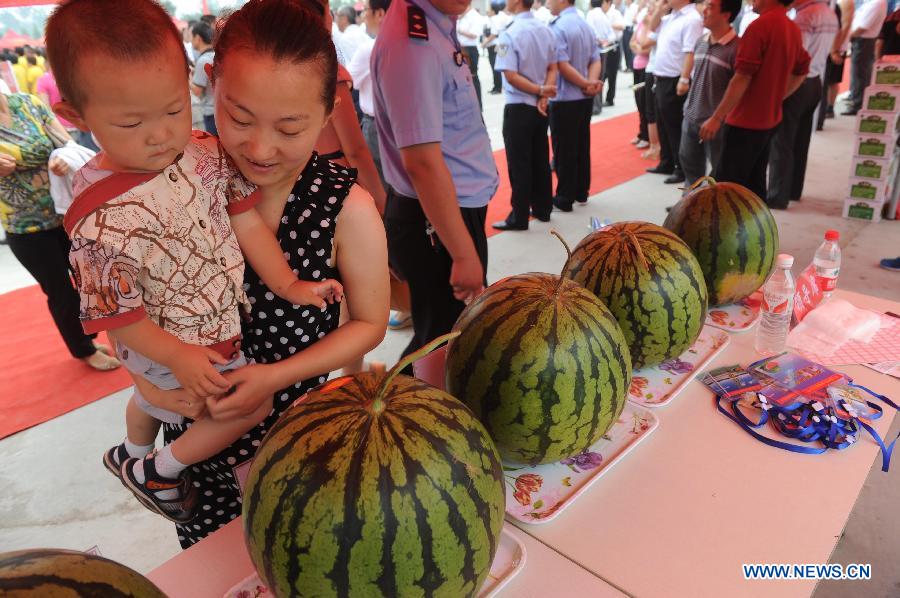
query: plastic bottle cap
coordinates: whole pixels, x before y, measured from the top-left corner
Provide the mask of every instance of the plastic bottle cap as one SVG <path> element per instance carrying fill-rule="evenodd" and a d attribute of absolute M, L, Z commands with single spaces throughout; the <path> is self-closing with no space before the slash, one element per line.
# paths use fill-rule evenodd
<path fill-rule="evenodd" d="M 792 267 L 794 261 L 794 257 L 788 254 L 779 254 L 776 259 L 776 267 L 787 268 Z"/>
<path fill-rule="evenodd" d="M 833 230 L 827 230 L 825 233 L 825 240 L 830 241 L 835 241 L 839 240 L 840 236 L 839 231 Z"/>

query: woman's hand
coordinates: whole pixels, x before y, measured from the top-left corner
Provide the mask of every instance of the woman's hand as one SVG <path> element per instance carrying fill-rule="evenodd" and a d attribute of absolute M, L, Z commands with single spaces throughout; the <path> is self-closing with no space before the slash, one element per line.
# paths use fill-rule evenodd
<path fill-rule="evenodd" d="M 15 171 L 16 167 L 16 163 L 15 159 L 7 154 L 0 153 L 0 176 L 7 176 L 11 174 Z"/>
<path fill-rule="evenodd" d="M 197 420 L 207 415 L 206 405 L 205 401 L 194 398 L 185 389 L 162 390 L 157 387 L 142 377 L 132 374 L 136 387 L 147 402 L 156 407 L 171 411 L 190 419 Z"/>
<path fill-rule="evenodd" d="M 220 421 L 233 419 L 250 415 L 257 409 L 262 402 L 269 398 L 280 388 L 277 379 L 272 375 L 271 366 L 260 364 L 251 364 L 223 374 L 230 384 L 235 387 L 234 391 L 227 395 L 206 399 L 206 405 L 207 409 L 212 418 Z"/>
<path fill-rule="evenodd" d="M 65 176 L 69 173 L 70 169 L 69 165 L 63 160 L 57 156 L 50 159 L 48 165 L 49 171 L 53 174 L 61 177 Z"/>

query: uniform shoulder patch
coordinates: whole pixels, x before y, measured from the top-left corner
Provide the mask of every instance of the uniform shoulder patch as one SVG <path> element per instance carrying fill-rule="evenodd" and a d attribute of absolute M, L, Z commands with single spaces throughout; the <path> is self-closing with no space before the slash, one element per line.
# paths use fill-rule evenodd
<path fill-rule="evenodd" d="M 408 25 L 408 37 L 414 39 L 422 39 L 427 40 L 429 39 L 426 16 L 423 10 L 419 6 L 409 5 L 407 9 Z"/>
<path fill-rule="evenodd" d="M 497 46 L 497 55 L 501 57 L 505 57 L 507 54 L 509 49 L 509 45 L 504 43 L 498 43 Z"/>

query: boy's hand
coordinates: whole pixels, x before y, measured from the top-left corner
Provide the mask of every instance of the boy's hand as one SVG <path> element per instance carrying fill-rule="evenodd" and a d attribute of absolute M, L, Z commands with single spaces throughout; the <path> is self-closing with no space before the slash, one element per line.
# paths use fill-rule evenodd
<path fill-rule="evenodd" d="M 223 356 L 210 348 L 184 344 L 168 365 L 177 379 L 185 390 L 198 399 L 204 399 L 209 396 L 220 395 L 227 391 L 231 385 L 212 365 L 212 363 L 223 365 L 229 362 Z"/>
<path fill-rule="evenodd" d="M 287 289 L 283 298 L 291 302 L 296 305 L 311 305 L 320 308 L 324 308 L 327 304 L 331 304 L 343 301 L 343 288 L 341 284 L 333 279 L 326 279 L 328 280 L 316 282 L 297 280 Z"/>

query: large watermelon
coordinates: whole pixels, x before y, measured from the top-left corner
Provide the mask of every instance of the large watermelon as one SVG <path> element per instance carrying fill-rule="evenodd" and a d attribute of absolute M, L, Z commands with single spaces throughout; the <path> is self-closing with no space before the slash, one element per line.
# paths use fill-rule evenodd
<path fill-rule="evenodd" d="M 613 316 L 597 297 L 573 281 L 550 274 L 530 273 L 507 278 L 493 284 L 465 308 L 454 327 L 462 333 L 450 343 L 447 356 L 446 379 L 448 392 L 464 401 L 480 418 L 497 444 L 503 458 L 511 462 L 529 464 L 554 462 L 580 453 L 598 440 L 616 420 L 623 409 L 631 378 L 631 362 L 624 336 Z"/>
<path fill-rule="evenodd" d="M 250 555 L 264 582 L 279 596 L 475 596 L 490 569 L 503 523 L 505 496 L 501 463 L 493 441 L 469 409 L 451 396 L 416 379 L 396 374 L 422 353 L 404 359 L 388 374 L 368 372 L 336 379 L 310 392 L 307 398 L 288 410 L 262 441 L 248 475 L 243 506 L 243 524 Z"/>
<path fill-rule="evenodd" d="M 653 224 L 642 222 L 625 222 L 611 225 L 587 236 L 576 246 L 564 274 L 595 293 L 614 314 L 628 343 L 634 369 L 652 366 L 680 355 L 694 343 L 701 331 L 707 312 L 707 291 L 700 266 L 688 246 L 670 231 Z"/>
<path fill-rule="evenodd" d="M 774 218 L 765 203 L 749 189 L 735 183 L 717 183 L 707 176 L 708 186 L 700 186 L 676 204 L 666 218 L 664 226 L 682 238 L 692 250 L 698 259 L 707 284 L 710 306 L 718 306 L 737 302 L 747 297 L 761 287 L 772 270 L 779 245 L 778 231 Z"/>
<path fill-rule="evenodd" d="M 48 548 L 24 550 L 0 554 L 0 596 L 11 598 L 70 596 L 77 596 L 153 598 L 165 598 L 165 594 L 150 581 L 132 569 L 108 559 L 75 551 Z"/>

